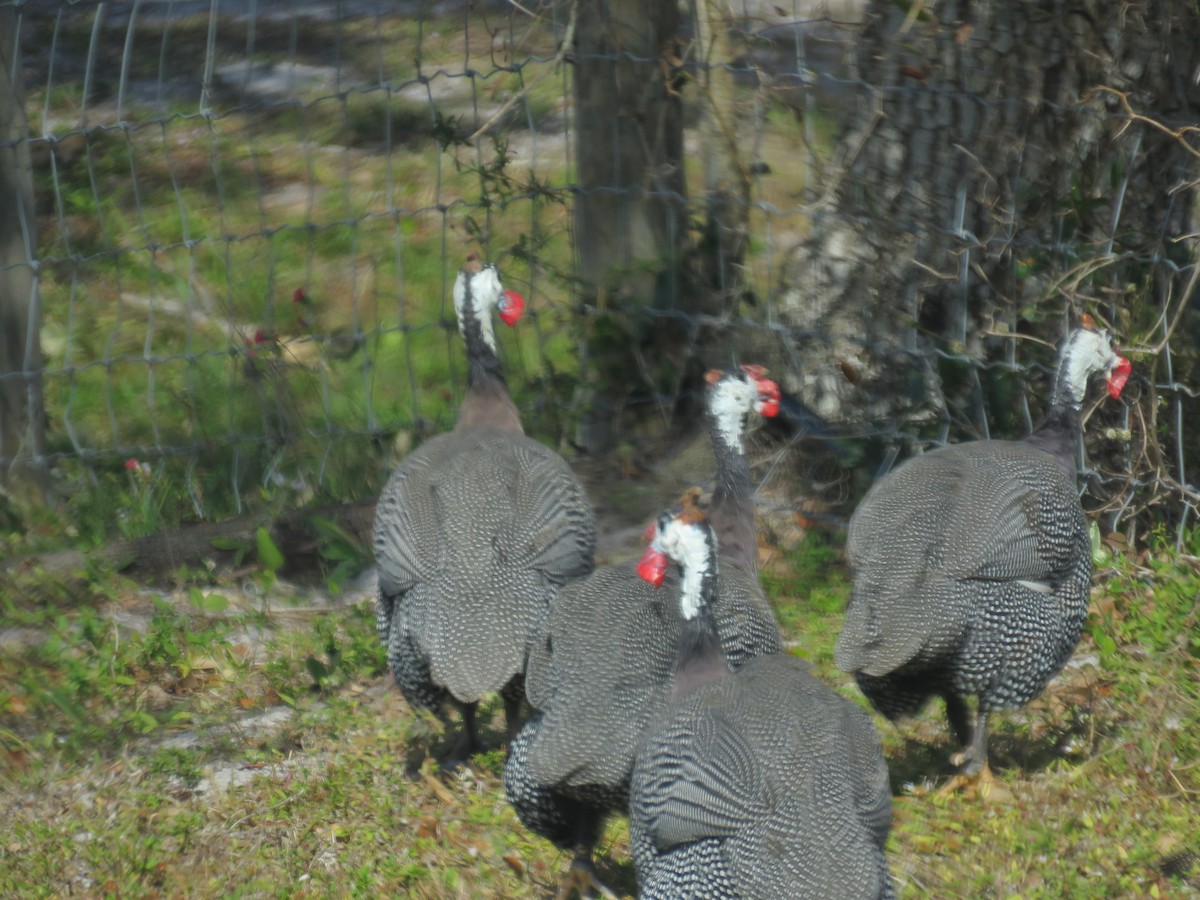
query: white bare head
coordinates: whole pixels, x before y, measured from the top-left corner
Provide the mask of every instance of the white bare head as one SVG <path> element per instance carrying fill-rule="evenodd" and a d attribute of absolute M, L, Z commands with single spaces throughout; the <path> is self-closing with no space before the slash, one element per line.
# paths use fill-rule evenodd
<path fill-rule="evenodd" d="M 706 400 L 707 411 L 717 435 L 728 449 L 736 453 L 744 452 L 743 442 L 748 414 L 753 410 L 765 416 L 773 416 L 778 413 L 780 392 L 777 383 L 765 377 L 765 370 L 760 366 L 745 365 L 738 372 L 725 372 L 714 369 L 705 374 L 708 385 Z"/>
<path fill-rule="evenodd" d="M 1090 317 L 1085 317 L 1084 323 L 1069 334 L 1060 354 L 1052 403 L 1065 405 L 1077 410 L 1083 406 L 1090 377 L 1101 372 L 1105 377 L 1109 394 L 1115 398 L 1119 396 L 1130 374 L 1131 364 L 1117 352 L 1111 336 L 1106 330 L 1096 327 Z"/>
<path fill-rule="evenodd" d="M 519 319 L 524 310 L 524 301 L 517 293 L 503 288 L 495 265 L 482 263 L 472 254 L 458 274 L 453 289 L 453 300 L 460 332 L 465 338 L 468 313 L 478 322 L 482 338 L 492 351 L 496 353 L 496 348 L 492 317 L 493 310 L 497 310 L 502 320 L 511 326 Z"/>
<path fill-rule="evenodd" d="M 715 536 L 707 520 L 695 504 L 698 491 L 686 496 L 683 504 L 661 514 L 647 529 L 646 536 L 651 542 L 638 566 L 639 575 L 657 587 L 662 584 L 668 559 L 679 565 L 681 572 L 679 599 L 683 619 L 690 620 L 698 616 L 704 601 L 702 587 L 706 578 L 715 578 L 717 574 L 717 552 Z"/>

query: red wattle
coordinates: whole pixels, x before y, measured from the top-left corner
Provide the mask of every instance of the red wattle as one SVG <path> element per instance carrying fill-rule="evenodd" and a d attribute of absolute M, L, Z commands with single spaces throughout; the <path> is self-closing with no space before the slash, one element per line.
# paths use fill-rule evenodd
<path fill-rule="evenodd" d="M 773 417 L 778 414 L 780 406 L 779 400 L 775 398 L 767 398 L 759 401 L 756 408 L 761 415 L 765 417 Z"/>
<path fill-rule="evenodd" d="M 664 553 L 653 547 L 649 547 L 637 565 L 637 575 L 657 588 L 662 586 L 669 563 L 668 559 Z"/>
<path fill-rule="evenodd" d="M 499 305 L 499 316 L 506 325 L 513 326 L 523 313 L 525 308 L 525 302 L 522 296 L 514 291 L 505 289 Z"/>
<path fill-rule="evenodd" d="M 757 378 L 756 382 L 760 398 L 756 406 L 757 412 L 766 417 L 773 417 L 779 413 L 781 393 L 779 386 L 775 381 L 765 378 Z"/>
<path fill-rule="evenodd" d="M 1127 359 L 1119 356 L 1119 360 L 1112 373 L 1107 380 L 1107 388 L 1110 395 L 1114 399 L 1119 398 L 1130 376 L 1132 369 L 1132 363 Z"/>

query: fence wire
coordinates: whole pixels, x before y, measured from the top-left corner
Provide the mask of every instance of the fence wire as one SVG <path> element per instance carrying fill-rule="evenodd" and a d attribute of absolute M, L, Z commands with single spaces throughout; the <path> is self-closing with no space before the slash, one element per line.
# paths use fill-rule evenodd
<path fill-rule="evenodd" d="M 568 36 L 574 21 L 571 3 L 281 2 L 237 0 L 95 3 L 42 1 L 9 4 L 28 125 L 15 140 L 31 154 L 36 199 L 24 265 L 35 270 L 42 329 L 29 337 L 26 359 L 45 361 L 0 376 L 42 385 L 46 434 L 43 462 L 66 495 L 106 485 L 133 491 L 146 504 L 208 516 L 232 513 L 261 498 L 294 505 L 318 495 L 349 499 L 375 493 L 390 463 L 422 438 L 451 424 L 465 384 L 449 289 L 464 254 L 474 248 L 500 263 L 506 283 L 531 299 L 530 320 L 500 336 L 511 386 L 531 432 L 549 440 L 570 440 L 580 420 L 582 388 L 591 380 L 573 274 L 578 260 L 570 211 L 583 192 L 575 175 L 576 126 Z M 790 167 L 773 166 L 771 190 L 756 191 L 744 278 L 757 303 L 736 315 L 737 325 L 787 349 L 803 338 L 778 299 L 789 250 L 831 209 L 817 202 L 824 109 L 872 87 L 856 79 L 854 26 L 792 3 L 745 4 L 745 23 L 768 58 L 714 64 L 695 52 L 687 66 L 724 65 L 737 76 L 751 129 L 745 141 L 750 159 L 788 158 Z M 986 360 L 969 353 L 971 256 L 1001 242 L 1026 252 L 1072 253 L 1069 237 L 1050 247 L 1031 245 L 1016 221 L 1010 232 L 976 239 L 960 215 L 945 224 L 945 237 L 976 247 L 960 257 L 961 303 L 951 343 L 903 342 L 912 364 L 936 385 L 941 362 L 965 366 L 973 385 L 967 405 L 943 398 L 929 428 L 885 420 L 810 438 L 877 441 L 876 471 L 902 449 L 990 433 L 985 374 L 1010 373 L 1019 384 L 1011 412 L 1027 431 L 1036 421 L 1053 352 L 997 330 L 1004 351 Z M 1154 405 L 1130 403 L 1107 428 L 1156 443 L 1084 468 L 1114 528 L 1132 514 L 1167 504 L 1178 542 L 1185 539 L 1198 499 L 1187 417 L 1195 414 L 1198 387 L 1176 373 L 1179 352 L 1194 359 L 1194 338 L 1169 319 L 1189 298 L 1163 295 L 1155 357 Z M 699 314 L 670 298 L 652 314 L 683 322 L 690 334 L 730 326 L 729 316 Z M 1189 281 L 1195 262 L 1157 257 L 1132 261 Z M 1115 192 L 1118 199 L 1107 254 L 1112 255 L 1127 179 Z M 694 211 L 705 186 L 689 186 Z"/>

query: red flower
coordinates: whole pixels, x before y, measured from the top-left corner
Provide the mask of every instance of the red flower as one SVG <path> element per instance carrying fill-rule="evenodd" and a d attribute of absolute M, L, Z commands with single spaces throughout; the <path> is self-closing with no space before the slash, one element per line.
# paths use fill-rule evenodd
<path fill-rule="evenodd" d="M 135 458 L 129 458 L 125 461 L 124 466 L 127 471 L 136 471 L 139 467 L 139 461 Z"/>
<path fill-rule="evenodd" d="M 293 294 L 292 302 L 296 304 L 300 304 L 305 302 L 307 298 L 303 288 L 297 288 Z"/>

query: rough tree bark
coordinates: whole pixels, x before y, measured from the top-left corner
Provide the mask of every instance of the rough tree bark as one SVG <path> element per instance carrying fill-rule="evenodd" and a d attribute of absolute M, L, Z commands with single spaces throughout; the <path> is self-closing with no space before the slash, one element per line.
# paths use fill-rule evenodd
<path fill-rule="evenodd" d="M 949 414 L 935 385 L 955 391 L 954 380 L 920 368 L 934 350 L 995 360 L 1009 342 L 984 337 L 988 331 L 1015 328 L 1057 341 L 1068 305 L 1116 318 L 1120 330 L 1136 325 L 1126 285 L 1133 282 L 1145 298 L 1179 275 L 1169 266 L 1146 265 L 1153 258 L 1189 261 L 1192 249 L 1173 240 L 1194 230 L 1189 183 L 1196 177 L 1196 162 L 1174 138 L 1121 116 L 1120 99 L 1101 86 L 1124 92 L 1136 111 L 1178 126 L 1200 121 L 1200 91 L 1194 77 L 1200 63 L 1200 18 L 1185 0 L 1037 2 L 1033 0 L 914 2 L 872 1 L 860 38 L 858 78 L 866 85 L 844 114 L 836 170 L 824 183 L 833 185 L 809 238 L 790 256 L 781 292 L 804 366 L 794 386 L 827 418 L 842 421 L 890 419 L 906 426 L 967 409 L 959 423 L 979 434 L 987 425 L 970 414 L 981 385 L 963 368 L 958 398 L 948 396 Z M 1098 277 L 1068 277 L 1083 262 L 1108 258 Z"/>
<path fill-rule="evenodd" d="M 0 485 L 16 496 L 31 503 L 43 500 L 46 486 L 44 422 L 41 375 L 42 363 L 39 332 L 40 321 L 35 274 L 31 261 L 35 258 L 34 211 L 27 122 L 20 76 L 18 28 L 14 9 L 0 10 Z"/>
<path fill-rule="evenodd" d="M 702 65 L 697 75 L 701 123 L 700 134 L 703 169 L 705 214 L 704 233 L 696 250 L 697 271 L 694 276 L 721 304 L 711 312 L 736 314 L 742 281 L 742 268 L 748 243 L 751 194 L 750 160 L 746 158 L 745 138 L 748 126 L 745 100 L 739 97 L 730 66 L 736 55 L 725 5 L 717 0 L 700 0 L 697 4 L 697 35 Z"/>
<path fill-rule="evenodd" d="M 682 168 L 682 105 L 669 80 L 669 57 L 680 26 L 678 4 L 662 0 L 579 0 L 575 55 L 576 153 L 580 191 L 573 210 L 579 259 L 576 273 L 591 289 L 610 291 L 645 302 L 663 287 L 656 283 L 678 263 L 680 248 L 686 236 L 684 174 Z"/>
<path fill-rule="evenodd" d="M 602 452 L 612 445 L 620 427 L 615 423 L 631 394 L 653 392 L 657 374 L 644 366 L 646 358 L 678 356 L 671 350 L 683 346 L 677 329 L 645 319 L 644 310 L 679 308 L 681 260 L 687 239 L 686 188 L 684 177 L 682 105 L 673 68 L 680 23 L 679 5 L 669 0 L 578 0 L 574 53 L 575 141 L 579 189 L 574 201 L 576 268 L 580 292 L 593 311 L 586 335 L 587 409 L 579 440 L 592 452 Z"/>

